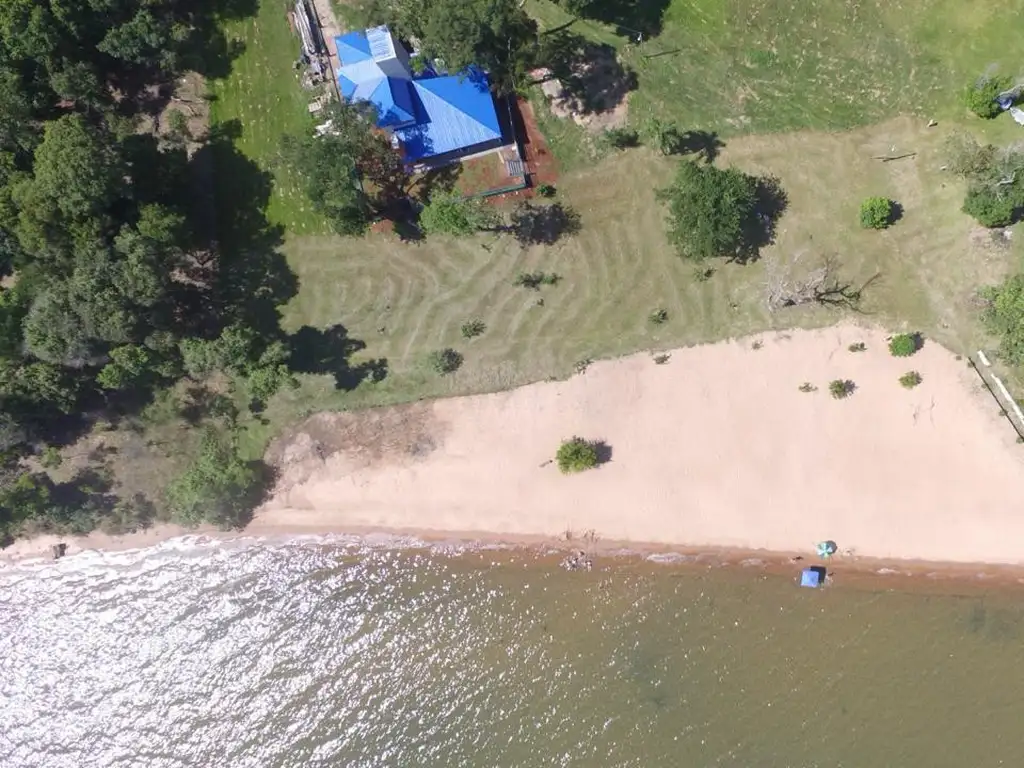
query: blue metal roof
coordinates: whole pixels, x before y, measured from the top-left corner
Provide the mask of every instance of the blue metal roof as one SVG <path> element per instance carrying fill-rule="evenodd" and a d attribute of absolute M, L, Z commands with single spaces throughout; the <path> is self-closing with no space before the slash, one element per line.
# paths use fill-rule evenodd
<path fill-rule="evenodd" d="M 407 159 L 415 161 L 456 151 L 500 139 L 501 131 L 486 77 L 478 71 L 466 77 L 448 76 L 412 80 L 412 85 L 422 107 L 421 117 L 415 125 L 395 130 L 405 150 Z"/>
<path fill-rule="evenodd" d="M 456 76 L 438 76 L 429 69 L 421 75 L 414 75 L 407 66 L 408 56 L 384 26 L 360 32 L 351 32 L 335 39 L 342 65 L 337 72 L 339 88 L 346 101 L 363 101 L 371 103 L 376 109 L 378 127 L 392 129 L 401 142 L 407 159 L 414 162 L 426 158 L 458 151 L 500 139 L 501 131 L 487 77 L 482 71 L 472 68 Z"/>
<path fill-rule="evenodd" d="M 361 61 L 372 60 L 370 45 L 365 31 L 353 31 L 334 38 L 339 58 L 343 66 L 357 63 Z"/>
<path fill-rule="evenodd" d="M 408 81 L 391 78 L 382 78 L 377 86 L 367 100 L 374 104 L 377 109 L 377 126 L 382 127 L 395 127 L 416 121 L 415 110 L 412 101 L 410 85 Z"/>

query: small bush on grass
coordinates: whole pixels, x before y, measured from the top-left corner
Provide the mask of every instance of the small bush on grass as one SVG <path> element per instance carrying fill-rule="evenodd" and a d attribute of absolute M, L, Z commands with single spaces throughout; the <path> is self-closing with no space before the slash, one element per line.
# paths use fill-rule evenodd
<path fill-rule="evenodd" d="M 463 362 L 463 356 L 451 347 L 431 352 L 428 357 L 428 363 L 433 370 L 440 375 L 447 375 L 453 373 L 459 369 Z"/>
<path fill-rule="evenodd" d="M 699 265 L 693 268 L 693 272 L 694 278 L 697 282 L 702 283 L 709 281 L 713 276 L 715 271 L 713 267 Z"/>
<path fill-rule="evenodd" d="M 911 389 L 919 385 L 922 381 L 922 377 L 918 371 L 910 371 L 899 377 L 899 382 L 904 388 Z"/>
<path fill-rule="evenodd" d="M 844 399 L 853 394 L 855 387 L 854 381 L 837 379 L 830 382 L 829 387 L 830 394 L 836 399 Z"/>
<path fill-rule="evenodd" d="M 666 309 L 662 308 L 657 308 L 650 313 L 648 319 L 650 323 L 657 325 L 664 324 L 668 318 L 668 313 Z"/>
<path fill-rule="evenodd" d="M 486 325 L 482 320 L 476 319 L 464 323 L 461 327 L 461 334 L 466 339 L 470 339 L 482 335 L 486 329 Z"/>
<path fill-rule="evenodd" d="M 556 193 L 556 189 L 553 185 L 544 183 L 545 184 L 540 184 L 537 188 L 537 192 L 540 196 L 545 198 L 549 198 L 553 197 Z"/>
<path fill-rule="evenodd" d="M 856 353 L 866 351 L 866 344 L 862 342 L 852 343 L 848 348 L 848 351 Z"/>
<path fill-rule="evenodd" d="M 514 279 L 514 285 L 524 287 L 534 290 L 538 290 L 542 285 L 555 285 L 561 280 L 561 276 L 556 273 L 547 273 L 540 271 L 529 273 L 521 273 Z"/>
<path fill-rule="evenodd" d="M 984 119 L 991 119 L 997 116 L 1002 110 L 996 102 L 996 96 L 1010 86 L 1012 81 L 1009 77 L 1003 76 L 987 77 L 980 78 L 972 85 L 966 88 L 963 96 L 965 105 L 978 116 Z"/>
<path fill-rule="evenodd" d="M 567 474 L 579 472 L 596 467 L 600 461 L 596 444 L 579 437 L 575 437 L 562 442 L 556 453 L 556 462 L 561 472 Z"/>
<path fill-rule="evenodd" d="M 889 341 L 889 350 L 892 355 L 896 357 L 908 357 L 913 355 L 920 349 L 921 341 L 918 334 L 904 334 L 894 335 Z"/>
<path fill-rule="evenodd" d="M 862 203 L 860 209 L 860 222 L 862 227 L 870 229 L 884 229 L 892 223 L 893 213 L 893 204 L 888 198 L 877 196 L 866 198 Z"/>
<path fill-rule="evenodd" d="M 972 185 L 967 191 L 962 208 L 963 212 L 971 216 L 982 226 L 990 228 L 1007 226 L 1013 223 L 1019 208 L 1024 207 L 1024 194 L 1018 193 L 1012 188 L 1005 192 L 1002 188 L 994 188 L 990 186 Z"/>

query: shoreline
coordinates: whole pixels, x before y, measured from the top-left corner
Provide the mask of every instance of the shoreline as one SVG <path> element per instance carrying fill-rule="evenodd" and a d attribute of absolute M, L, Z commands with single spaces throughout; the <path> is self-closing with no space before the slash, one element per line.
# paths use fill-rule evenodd
<path fill-rule="evenodd" d="M 830 566 L 857 573 L 943 574 L 958 579 L 1024 582 L 1024 516 L 1017 514 L 1012 489 L 1024 486 L 1024 452 L 975 373 L 946 349 L 929 342 L 910 360 L 891 357 L 883 331 L 845 324 L 822 330 L 779 332 L 672 351 L 668 365 L 655 365 L 645 353 L 594 363 L 584 374 L 496 393 L 434 400 L 360 411 L 317 413 L 271 443 L 265 457 L 280 473 L 272 494 L 243 531 L 231 533 L 161 524 L 132 535 L 23 539 L 0 551 L 0 563 L 51 557 L 50 546 L 65 540 L 68 556 L 84 550 L 117 551 L 153 546 L 182 535 L 217 540 L 355 536 L 366 542 L 423 542 L 520 547 L 548 551 L 589 550 L 599 555 L 622 554 L 739 564 L 754 562 L 787 569 L 819 563 L 813 548 L 818 541 L 836 541 L 840 555 Z M 550 461 L 559 441 L 575 434 L 607 442 L 612 456 L 597 468 L 567 477 Z M 828 396 L 827 382 L 837 377 L 856 382 L 855 394 L 840 401 Z M 910 367 L 921 372 L 924 383 L 907 391 L 896 380 Z M 800 381 L 812 381 L 823 391 L 797 389 Z M 854 353 L 847 348 L 855 341 L 868 349 Z"/>
<path fill-rule="evenodd" d="M 657 566 L 710 569 L 797 578 L 801 569 L 821 564 L 845 586 L 882 587 L 918 592 L 932 590 L 941 594 L 971 593 L 980 588 L 1024 588 L 1024 564 L 949 562 L 867 557 L 840 553 L 828 559 L 818 558 L 813 552 L 683 545 L 640 541 L 550 537 L 541 535 L 505 535 L 481 531 L 445 531 L 434 529 L 380 529 L 376 528 L 288 526 L 255 522 L 243 530 L 226 532 L 207 527 L 189 529 L 163 522 L 139 532 L 115 536 L 99 533 L 68 537 L 49 535 L 20 540 L 0 552 L 0 572 L 21 565 L 50 565 L 85 553 L 104 556 L 153 550 L 167 544 L 180 544 L 179 551 L 193 550 L 205 545 L 270 545 L 351 546 L 398 551 L 426 549 L 445 554 L 469 554 L 489 551 L 526 554 L 556 563 L 566 556 L 582 551 L 595 560 L 595 571 L 608 564 L 635 561 Z M 53 560 L 50 546 L 60 542 L 67 544 L 65 556 Z"/>

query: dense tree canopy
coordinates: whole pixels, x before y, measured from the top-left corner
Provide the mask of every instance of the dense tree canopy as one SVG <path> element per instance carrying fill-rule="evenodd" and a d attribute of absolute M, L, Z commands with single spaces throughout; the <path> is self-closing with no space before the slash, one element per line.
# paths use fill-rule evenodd
<path fill-rule="evenodd" d="M 196 148 L 160 136 L 143 118 L 163 109 L 184 68 L 213 72 L 231 56 L 218 21 L 252 5 L 248 0 L 4 0 L 0 5 L 0 278 L 0 538 L 16 534 L 32 521 L 33 530 L 80 531 L 111 521 L 137 525 L 144 507 L 108 494 L 111 483 L 92 470 L 57 484 L 29 460 L 32 454 L 69 440 L 91 420 L 124 415 L 185 375 L 196 376 L 196 348 L 212 360 L 205 374 L 225 376 L 259 404 L 294 381 L 288 364 L 289 352 L 273 312 L 257 331 L 238 320 L 248 314 L 240 306 L 261 295 L 268 259 L 252 253 L 261 213 L 248 198 L 244 214 L 219 222 L 218 232 L 194 203 Z M 222 240 L 247 251 L 244 271 Z M 227 464 L 237 488 L 250 470 Z M 243 220 L 247 241 L 230 230 Z"/>
<path fill-rule="evenodd" d="M 409 183 L 409 175 L 400 156 L 382 133 L 373 130 L 372 116 L 364 108 L 348 105 L 335 105 L 326 111 L 325 124 L 329 121 L 329 129 L 318 135 L 311 129 L 305 136 L 284 136 L 281 147 L 282 160 L 303 179 L 307 194 L 315 209 L 327 218 L 338 233 L 346 235 L 362 234 L 374 218 L 387 218 L 394 215 Z"/>
<path fill-rule="evenodd" d="M 376 20 L 389 23 L 404 37 L 415 37 L 428 57 L 442 60 L 450 71 L 462 70 L 472 64 L 491 74 L 492 85 L 500 91 L 511 92 L 520 77 L 532 64 L 538 36 L 537 24 L 527 14 L 518 0 L 378 0 L 367 13 Z"/>
<path fill-rule="evenodd" d="M 669 224 L 669 238 L 684 258 L 698 260 L 721 256 L 733 258 L 738 257 L 745 243 L 746 232 L 757 211 L 757 179 L 747 175 L 734 168 L 720 169 L 710 165 L 684 161 L 680 165 L 673 183 L 659 193 L 668 208 Z"/>

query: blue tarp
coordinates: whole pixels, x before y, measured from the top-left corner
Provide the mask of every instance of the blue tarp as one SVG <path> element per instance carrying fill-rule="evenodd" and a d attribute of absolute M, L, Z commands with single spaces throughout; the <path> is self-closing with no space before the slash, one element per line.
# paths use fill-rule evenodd
<path fill-rule="evenodd" d="M 821 586 L 823 582 L 823 577 L 820 569 L 812 568 L 807 568 L 802 571 L 800 585 L 802 587 L 817 588 Z"/>

